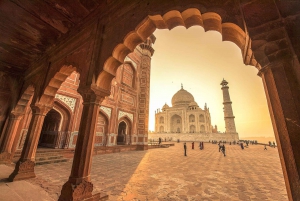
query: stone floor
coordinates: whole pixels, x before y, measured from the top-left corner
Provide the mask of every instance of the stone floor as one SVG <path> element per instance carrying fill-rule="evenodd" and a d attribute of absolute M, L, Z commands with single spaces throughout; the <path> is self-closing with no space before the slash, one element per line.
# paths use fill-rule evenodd
<path fill-rule="evenodd" d="M 191 151 L 191 143 L 188 143 L 187 157 L 183 157 L 183 143 L 176 144 L 168 148 L 159 148 L 146 151 L 138 151 L 101 155 L 97 155 L 93 157 L 92 173 L 92 181 L 97 192 L 103 192 L 109 195 L 109 200 L 115 201 L 118 200 L 189 200 L 202 201 L 218 200 L 231 201 L 240 200 L 245 201 L 250 200 L 261 201 L 265 200 L 280 201 L 284 201 L 288 200 L 277 148 L 268 148 L 265 152 L 263 146 L 259 145 L 251 145 L 243 150 L 236 145 L 226 145 L 226 158 L 219 152 L 217 145 L 205 144 L 204 150 L 195 149 Z M 27 180 L 35 186 L 43 188 L 48 193 L 50 197 L 57 201 L 61 187 L 68 178 L 72 162 L 66 162 L 64 163 L 52 164 L 35 167 L 37 178 Z"/>

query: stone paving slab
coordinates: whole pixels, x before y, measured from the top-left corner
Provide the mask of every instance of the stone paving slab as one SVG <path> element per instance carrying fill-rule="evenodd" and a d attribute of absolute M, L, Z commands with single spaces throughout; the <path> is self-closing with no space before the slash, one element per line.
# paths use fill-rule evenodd
<path fill-rule="evenodd" d="M 191 143 L 188 143 L 187 157 L 183 156 L 183 143 L 178 143 L 168 148 L 159 148 L 146 151 L 135 151 L 93 156 L 93 160 L 91 176 L 94 186 L 95 192 L 102 192 L 109 195 L 109 200 L 115 201 L 120 200 L 158 200 L 172 200 L 235 201 L 240 200 L 245 201 L 249 200 L 258 201 L 268 200 L 269 201 L 286 201 L 288 200 L 277 148 L 269 148 L 266 152 L 263 145 L 251 145 L 242 151 L 238 145 L 226 145 L 226 158 L 218 150 L 218 145 L 206 144 L 204 150 L 195 149 L 191 151 Z M 62 186 L 68 179 L 70 173 L 72 161 L 62 163 L 45 165 L 35 167 L 37 177 L 28 181 L 43 188 L 56 201 L 58 197 Z"/>
<path fill-rule="evenodd" d="M 43 189 L 38 186 L 27 181 L 23 181 L 7 182 L 6 179 L 13 170 L 13 167 L 4 165 L 0 165 L 0 201 L 53 201 L 56 199 L 51 198 L 47 192 Z"/>

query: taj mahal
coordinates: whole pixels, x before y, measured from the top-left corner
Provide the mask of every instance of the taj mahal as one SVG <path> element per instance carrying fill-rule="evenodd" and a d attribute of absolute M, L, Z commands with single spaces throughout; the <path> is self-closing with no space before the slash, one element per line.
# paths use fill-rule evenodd
<path fill-rule="evenodd" d="M 197 102 L 195 102 L 193 95 L 183 88 L 181 84 L 181 89 L 172 96 L 172 107 L 166 104 L 162 108 L 155 111 L 155 133 L 149 133 L 149 139 L 156 139 L 160 138 L 175 141 L 179 140 L 184 141 L 206 141 L 208 142 L 213 140 L 220 141 L 238 141 L 239 137 L 236 129 L 232 107 L 232 103 L 230 99 L 228 83 L 224 78 L 221 83 L 223 94 L 223 105 L 224 117 L 226 132 L 219 132 L 217 126 L 218 125 L 212 126 L 210 112 L 206 103 L 203 109 L 198 106 Z"/>

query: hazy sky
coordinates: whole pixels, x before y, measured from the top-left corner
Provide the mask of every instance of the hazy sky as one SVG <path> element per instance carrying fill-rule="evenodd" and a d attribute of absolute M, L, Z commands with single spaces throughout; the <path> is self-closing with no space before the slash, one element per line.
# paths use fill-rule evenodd
<path fill-rule="evenodd" d="M 258 71 L 255 67 L 243 65 L 241 51 L 233 42 L 222 42 L 221 35 L 217 32 L 213 31 L 205 32 L 202 27 L 192 27 L 187 30 L 183 27 L 177 27 L 172 30 L 156 30 L 154 34 L 156 37 L 156 41 L 153 47 L 155 51 L 152 59 L 150 87 L 150 101 L 149 130 L 154 130 L 154 124 L 155 110 L 162 107 L 166 102 L 171 107 L 171 100 L 173 96 L 181 87 L 181 82 L 184 88 L 193 95 L 195 100 L 202 109 L 206 102 L 210 110 L 212 125 L 217 125 L 219 131 L 224 132 L 225 128 L 223 109 L 223 100 L 221 86 L 220 84 L 223 78 L 227 80 L 230 94 L 237 132 L 239 133 L 240 138 L 247 137 L 273 137 L 274 135 L 269 113 L 265 94 L 261 78 L 257 75 Z"/>

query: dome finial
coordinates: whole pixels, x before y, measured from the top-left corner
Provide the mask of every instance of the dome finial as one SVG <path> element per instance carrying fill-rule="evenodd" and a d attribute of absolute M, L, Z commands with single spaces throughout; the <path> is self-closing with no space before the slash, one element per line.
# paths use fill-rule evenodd
<path fill-rule="evenodd" d="M 183 84 L 181 82 L 181 89 L 183 89 Z"/>

